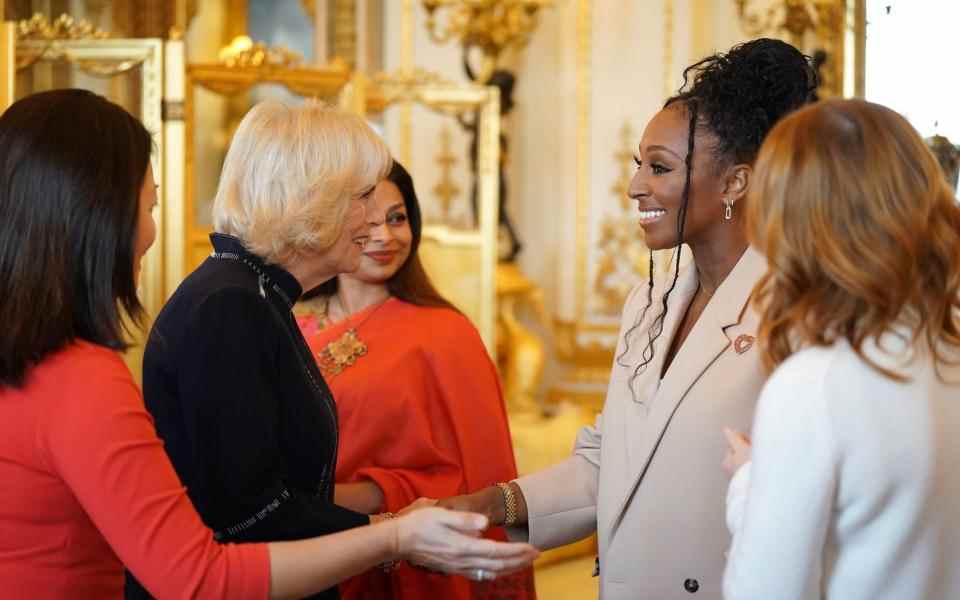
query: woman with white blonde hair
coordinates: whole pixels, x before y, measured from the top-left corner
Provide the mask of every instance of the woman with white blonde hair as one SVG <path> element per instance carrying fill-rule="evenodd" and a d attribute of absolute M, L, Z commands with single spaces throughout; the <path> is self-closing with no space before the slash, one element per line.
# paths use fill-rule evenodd
<path fill-rule="evenodd" d="M 178 288 L 155 321 L 145 351 L 143 378 L 145 402 L 172 462 L 200 516 L 220 543 L 292 540 L 322 536 L 394 518 L 393 514 L 366 516 L 333 504 L 339 428 L 333 399 L 290 312 L 301 293 L 358 266 L 368 230 L 365 202 L 392 165 L 386 146 L 360 118 L 313 103 L 295 107 L 269 102 L 255 106 L 241 122 L 228 151 L 214 205 L 213 253 Z M 372 550 L 386 534 L 402 539 L 417 529 L 416 543 L 393 551 L 390 558 L 408 558 L 436 569 L 484 579 L 527 565 L 537 552 L 525 545 L 495 545 L 488 540 L 470 539 L 481 519 L 430 508 L 398 518 L 393 527 L 377 525 L 361 531 L 331 537 L 326 562 L 304 551 L 282 564 L 270 557 L 274 573 L 300 573 L 303 580 L 292 596 L 318 592 L 383 560 Z M 129 576 L 126 597 L 143 597 L 148 594 Z M 337 598 L 335 587 L 313 597 Z"/>

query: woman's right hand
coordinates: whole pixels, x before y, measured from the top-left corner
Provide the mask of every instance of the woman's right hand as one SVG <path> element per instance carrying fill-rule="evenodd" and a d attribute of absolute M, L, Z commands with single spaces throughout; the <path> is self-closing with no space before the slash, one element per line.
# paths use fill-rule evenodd
<path fill-rule="evenodd" d="M 398 555 L 412 564 L 447 573 L 458 574 L 474 579 L 491 579 L 528 567 L 540 554 L 534 547 L 524 543 L 505 543 L 479 537 L 489 524 L 487 518 L 480 514 L 459 512 L 438 508 L 423 508 L 395 519 Z"/>

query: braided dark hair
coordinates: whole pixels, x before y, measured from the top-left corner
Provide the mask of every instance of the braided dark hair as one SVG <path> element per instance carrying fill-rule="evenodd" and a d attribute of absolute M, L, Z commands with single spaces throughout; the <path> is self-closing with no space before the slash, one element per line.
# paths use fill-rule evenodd
<path fill-rule="evenodd" d="M 752 164 L 766 135 L 780 118 L 810 101 L 817 84 L 817 76 L 808 57 L 792 46 L 780 40 L 761 38 L 732 47 L 726 54 L 714 54 L 686 68 L 683 73 L 683 84 L 677 94 L 665 101 L 664 108 L 674 105 L 687 112 L 689 118 L 688 151 L 685 161 L 686 172 L 677 226 L 677 243 L 673 258 L 674 273 L 672 281 L 663 295 L 660 312 L 648 330 L 647 344 L 629 382 L 632 393 L 634 380 L 654 358 L 654 341 L 662 334 L 668 307 L 668 299 L 678 280 L 686 216 L 689 202 L 696 130 L 698 124 L 711 133 L 716 141 L 712 150 L 718 172 L 732 164 Z M 624 349 L 617 358 L 617 363 L 627 368 L 623 360 L 630 350 L 630 336 L 644 320 L 653 300 L 654 264 L 652 250 L 650 254 L 647 302 L 639 317 L 626 332 Z"/>

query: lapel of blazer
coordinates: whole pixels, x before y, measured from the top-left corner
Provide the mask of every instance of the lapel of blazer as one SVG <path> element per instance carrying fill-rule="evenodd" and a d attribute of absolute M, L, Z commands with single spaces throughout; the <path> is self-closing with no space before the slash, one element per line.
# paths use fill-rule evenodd
<path fill-rule="evenodd" d="M 672 418 L 687 393 L 706 370 L 733 342 L 726 334 L 726 328 L 740 323 L 746 309 L 753 286 L 766 269 L 765 258 L 749 247 L 735 267 L 717 290 L 686 340 L 677 353 L 656 393 L 644 396 L 641 386 L 655 386 L 660 373 L 669 342 L 673 338 L 690 298 L 696 290 L 697 278 L 695 266 L 691 264 L 687 270 L 683 286 L 675 301 L 671 298 L 668 319 L 656 350 L 658 357 L 652 362 L 648 371 L 637 383 L 638 396 L 643 402 L 631 401 L 625 420 L 628 447 L 628 483 L 617 510 L 611 514 L 616 522 L 628 505 L 634 491 L 641 481 Z"/>

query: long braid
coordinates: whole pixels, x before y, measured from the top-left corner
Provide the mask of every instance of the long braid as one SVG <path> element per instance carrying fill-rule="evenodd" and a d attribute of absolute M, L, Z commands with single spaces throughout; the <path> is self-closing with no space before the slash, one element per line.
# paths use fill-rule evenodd
<path fill-rule="evenodd" d="M 623 367 L 627 367 L 631 366 L 621 361 L 629 353 L 630 347 L 630 337 L 632 333 L 644 320 L 648 310 L 652 304 L 652 296 L 654 284 L 654 255 L 652 250 L 648 250 L 648 274 L 647 301 L 639 316 L 624 335 L 624 350 L 616 357 L 616 363 Z"/>
<path fill-rule="evenodd" d="M 688 151 L 685 160 L 686 171 L 681 204 L 678 214 L 677 232 L 678 236 L 674 263 L 674 276 L 661 301 L 661 311 L 648 331 L 648 340 L 641 356 L 641 361 L 635 368 L 627 384 L 635 398 L 634 382 L 654 358 L 654 343 L 661 336 L 668 309 L 669 296 L 675 288 L 679 277 L 682 248 L 684 240 L 685 223 L 689 200 L 695 143 L 695 137 L 698 109 L 696 102 L 688 99 L 686 106 L 689 116 Z M 652 303 L 653 261 L 651 252 L 651 283 L 648 295 L 648 303 L 640 317 L 626 334 L 627 338 L 642 322 L 648 307 Z M 624 351 L 618 359 L 623 358 L 629 349 L 629 344 L 626 342 Z"/>

